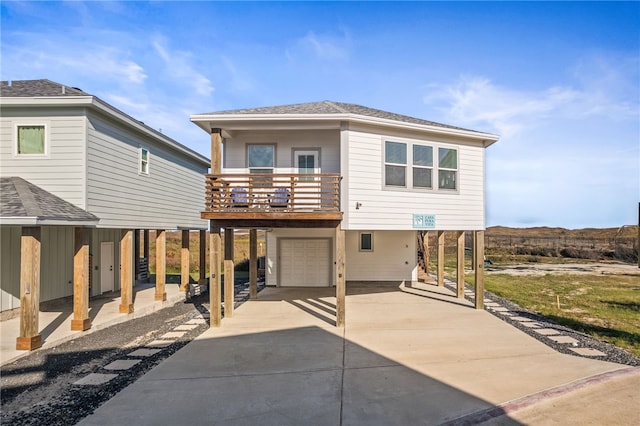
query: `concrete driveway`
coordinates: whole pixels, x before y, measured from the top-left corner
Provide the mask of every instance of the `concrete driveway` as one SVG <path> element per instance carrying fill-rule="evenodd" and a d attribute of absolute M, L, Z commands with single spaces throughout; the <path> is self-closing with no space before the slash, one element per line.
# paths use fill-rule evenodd
<path fill-rule="evenodd" d="M 336 329 L 334 289 L 266 289 L 259 294 L 259 300 L 246 302 L 236 310 L 232 318 L 224 318 L 222 328 L 209 330 L 117 395 L 80 423 L 84 425 L 128 424 L 147 425 L 208 424 L 243 425 L 383 425 L 442 424 L 466 416 L 466 421 L 477 422 L 476 413 L 502 414 L 499 424 L 520 424 L 501 409 L 512 401 L 533 396 L 601 374 L 629 370 L 626 366 L 559 353 L 486 312 L 473 309 L 469 302 L 457 299 L 446 289 L 424 284 L 409 289 L 388 285 L 348 285 L 346 304 L 346 328 Z"/>

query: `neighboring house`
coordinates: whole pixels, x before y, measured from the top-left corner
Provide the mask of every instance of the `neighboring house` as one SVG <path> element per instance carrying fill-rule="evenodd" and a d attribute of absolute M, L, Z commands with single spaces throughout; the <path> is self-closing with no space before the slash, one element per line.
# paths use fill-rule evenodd
<path fill-rule="evenodd" d="M 337 325 L 344 321 L 344 281 L 374 282 L 385 281 L 409 283 L 418 279 L 417 231 L 437 230 L 443 244 L 442 231 L 481 232 L 485 229 L 485 149 L 498 140 L 497 136 L 351 104 L 325 101 L 311 103 L 216 112 L 192 115 L 191 120 L 212 136 L 212 174 L 207 177 L 208 204 L 201 217 L 211 220 L 211 229 L 262 228 L 267 230 L 267 286 L 337 286 Z"/>
<path fill-rule="evenodd" d="M 117 109 L 98 98 L 79 89 L 44 80 L 2 81 L 0 87 L 0 174 L 2 178 L 0 226 L 1 237 L 0 300 L 3 313 L 19 308 L 25 331 L 18 339 L 19 349 L 32 349 L 39 346 L 37 313 L 40 302 L 74 295 L 74 329 L 84 330 L 91 326 L 86 312 L 89 297 L 120 289 L 122 296 L 120 311 L 127 314 L 133 310 L 132 289 L 139 251 L 139 230 L 144 230 L 144 249 L 148 253 L 148 230 L 184 230 L 205 230 L 208 223 L 200 218 L 199 211 L 204 203 L 204 176 L 208 170 L 208 159 Z M 164 273 L 157 284 L 157 300 L 164 300 L 164 277 Z M 158 232 L 158 238 L 165 239 L 165 232 Z"/>

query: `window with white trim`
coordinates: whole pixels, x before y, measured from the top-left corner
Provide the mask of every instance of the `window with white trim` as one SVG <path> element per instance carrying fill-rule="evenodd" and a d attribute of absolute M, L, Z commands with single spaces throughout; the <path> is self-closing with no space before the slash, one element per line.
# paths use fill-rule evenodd
<path fill-rule="evenodd" d="M 254 145 L 247 145 L 247 166 L 250 173 L 265 173 L 269 174 L 273 173 L 275 165 L 275 146 L 267 144 L 258 144 Z"/>
<path fill-rule="evenodd" d="M 430 146 L 414 144 L 413 147 L 413 159 L 412 157 L 413 171 L 412 182 L 414 188 L 421 188 L 432 189 L 433 151 L 433 147 Z"/>
<path fill-rule="evenodd" d="M 438 148 L 438 188 L 440 189 L 457 190 L 457 173 L 458 169 L 457 150 L 449 148 Z"/>
<path fill-rule="evenodd" d="M 458 152 L 456 148 L 443 147 L 436 143 L 410 142 L 400 142 L 387 140 L 384 144 L 384 186 L 388 188 L 402 188 L 418 190 L 447 190 L 458 191 Z"/>
<path fill-rule="evenodd" d="M 389 141 L 385 141 L 385 185 L 389 186 L 406 187 L 407 151 L 407 144 L 405 143 Z"/>
<path fill-rule="evenodd" d="M 372 252 L 373 250 L 373 234 L 370 232 L 361 232 L 359 235 L 359 251 L 363 251 Z"/>
<path fill-rule="evenodd" d="M 150 154 L 148 149 L 141 147 L 140 146 L 139 153 L 139 173 L 141 174 L 148 175 L 149 173 Z"/>
<path fill-rule="evenodd" d="M 24 155 L 45 155 L 47 152 L 47 146 L 46 125 L 24 125 L 20 124 L 16 126 L 16 154 L 21 156 Z"/>

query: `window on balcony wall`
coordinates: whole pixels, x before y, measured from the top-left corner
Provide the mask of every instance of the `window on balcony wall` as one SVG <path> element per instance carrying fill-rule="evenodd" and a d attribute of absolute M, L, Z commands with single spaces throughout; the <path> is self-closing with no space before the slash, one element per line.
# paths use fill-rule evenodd
<path fill-rule="evenodd" d="M 250 173 L 266 173 L 270 174 L 273 173 L 275 165 L 275 145 L 248 145 L 247 154 L 247 163 Z"/>
<path fill-rule="evenodd" d="M 273 174 L 275 166 L 275 145 L 265 144 L 247 145 L 247 165 L 250 174 Z M 263 178 L 254 178 L 253 182 L 255 186 L 271 186 L 271 178 L 265 177 Z"/>
<path fill-rule="evenodd" d="M 46 155 L 46 130 L 45 125 L 16 125 L 16 153 L 19 155 Z"/>
<path fill-rule="evenodd" d="M 457 150 L 448 148 L 438 148 L 438 155 L 439 159 L 438 164 L 438 188 L 442 189 L 457 190 L 457 173 L 458 169 Z"/>
<path fill-rule="evenodd" d="M 144 175 L 148 175 L 149 174 L 149 170 L 150 154 L 148 149 L 141 147 L 139 149 L 139 173 Z"/>
<path fill-rule="evenodd" d="M 433 148 L 431 146 L 419 145 L 413 145 L 413 157 L 412 161 L 413 167 L 413 188 L 423 188 L 432 189 L 433 152 Z"/>
<path fill-rule="evenodd" d="M 385 141 L 385 186 L 391 186 L 406 187 L 407 152 L 407 144 L 399 142 Z"/>

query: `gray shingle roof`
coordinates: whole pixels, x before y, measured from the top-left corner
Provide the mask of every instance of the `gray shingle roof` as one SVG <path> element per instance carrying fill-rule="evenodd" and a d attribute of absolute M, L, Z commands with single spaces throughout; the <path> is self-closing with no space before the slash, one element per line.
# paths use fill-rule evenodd
<path fill-rule="evenodd" d="M 261 114 L 267 115 L 288 114 L 300 114 L 317 115 L 334 114 L 339 115 L 350 114 L 391 120 L 400 122 L 470 131 L 474 131 L 468 129 L 435 122 L 367 107 L 355 104 L 331 101 L 323 101 L 319 102 L 314 102 L 277 106 L 230 110 L 208 113 L 212 115 L 228 115 Z"/>
<path fill-rule="evenodd" d="M 10 219 L 17 220 L 34 218 L 38 221 L 85 222 L 89 225 L 99 222 L 98 217 L 19 177 L 0 177 L 0 219 Z"/>
<path fill-rule="evenodd" d="M 58 96 L 91 96 L 91 95 L 77 88 L 67 86 L 44 79 L 39 80 L 27 80 L 5 81 L 0 81 L 0 97 L 35 97 Z"/>

